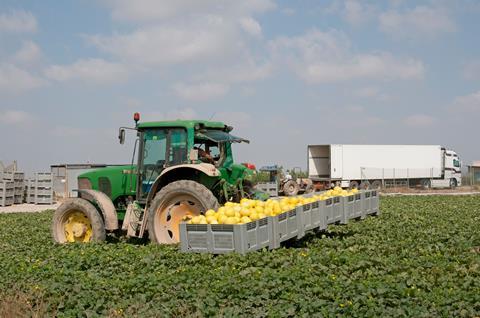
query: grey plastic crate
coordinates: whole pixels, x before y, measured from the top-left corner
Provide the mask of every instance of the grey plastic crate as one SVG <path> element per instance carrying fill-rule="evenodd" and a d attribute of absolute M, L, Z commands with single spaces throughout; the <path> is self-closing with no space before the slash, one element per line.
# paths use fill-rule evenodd
<path fill-rule="evenodd" d="M 22 172 L 4 172 L 3 175 L 3 180 L 12 181 L 23 181 L 24 179 L 25 174 Z"/>
<path fill-rule="evenodd" d="M 349 195 L 351 196 L 342 197 L 344 209 L 344 216 L 345 216 L 347 220 L 354 219 L 363 218 L 364 214 L 362 208 L 362 197 L 361 193 L 356 193 L 358 194 Z"/>
<path fill-rule="evenodd" d="M 46 196 L 36 195 L 33 202 L 35 204 L 53 204 L 54 202 L 53 197 L 51 196 Z"/>
<path fill-rule="evenodd" d="M 0 196 L 0 206 L 4 207 L 6 206 L 10 206 L 14 204 L 14 197 L 12 196 Z"/>
<path fill-rule="evenodd" d="M 14 196 L 14 204 L 20 204 L 24 203 L 24 199 L 23 195 L 19 196 L 15 195 L 17 196 Z"/>
<path fill-rule="evenodd" d="M 53 189 L 51 188 L 48 189 L 44 188 L 36 188 L 35 191 L 35 195 L 40 196 L 53 196 Z"/>
<path fill-rule="evenodd" d="M 14 190 L 14 194 L 15 196 L 22 195 L 23 197 L 24 189 L 23 187 L 22 187 L 15 187 Z"/>
<path fill-rule="evenodd" d="M 317 229 L 322 230 L 326 228 L 326 222 L 324 206 L 321 202 L 317 201 L 304 206 L 303 207 L 303 222 L 305 231 Z"/>
<path fill-rule="evenodd" d="M 244 224 L 229 225 L 221 224 L 216 225 L 204 224 L 192 224 L 180 223 L 180 231 L 181 251 L 187 252 L 222 254 L 232 252 L 236 252 L 242 254 L 264 248 L 273 248 L 273 237 L 272 217 L 264 218 L 263 219 Z"/>
<path fill-rule="evenodd" d="M 52 181 L 53 179 L 53 177 L 51 173 L 47 172 L 37 172 L 39 173 L 35 173 L 35 180 L 38 181 Z"/>
<path fill-rule="evenodd" d="M 0 181 L 0 196 L 7 197 L 13 197 L 15 192 L 14 183 L 13 181 Z"/>
<path fill-rule="evenodd" d="M 365 216 L 368 215 L 372 214 L 372 207 L 371 202 L 372 194 L 370 190 L 367 190 L 362 193 L 362 198 L 363 200 L 362 205 L 362 209 Z"/>
<path fill-rule="evenodd" d="M 371 199 L 370 197 L 371 203 L 371 214 L 378 215 L 380 215 L 379 202 L 379 195 L 377 190 L 373 190 L 372 192 L 371 190 Z"/>
<path fill-rule="evenodd" d="M 343 202 L 340 197 L 334 197 L 325 200 L 325 207 L 326 213 L 325 211 L 327 225 L 332 224 L 345 222 L 344 215 L 343 206 Z"/>
<path fill-rule="evenodd" d="M 277 248 L 279 247 L 281 242 L 294 238 L 301 239 L 305 234 L 303 222 L 303 209 L 301 206 L 294 209 L 277 215 L 269 218 L 273 219 L 272 220 L 273 230 L 273 239 L 274 247 Z"/>

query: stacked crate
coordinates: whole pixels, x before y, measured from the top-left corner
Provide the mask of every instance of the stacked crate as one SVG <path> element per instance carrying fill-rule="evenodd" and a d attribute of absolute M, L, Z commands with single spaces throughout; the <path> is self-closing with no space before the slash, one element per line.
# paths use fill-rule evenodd
<path fill-rule="evenodd" d="M 27 185 L 27 202 L 33 204 L 53 204 L 54 200 L 53 193 L 53 177 L 51 173 L 36 173 L 33 179 L 28 180 Z"/>
<path fill-rule="evenodd" d="M 25 174 L 22 172 L 4 172 L 3 175 L 3 180 L 6 181 L 13 182 L 14 186 L 14 204 L 22 204 L 24 201 L 24 178 Z"/>
<path fill-rule="evenodd" d="M 0 206 L 5 207 L 5 206 L 9 206 L 14 204 L 14 182 L 6 180 L 0 180 Z"/>

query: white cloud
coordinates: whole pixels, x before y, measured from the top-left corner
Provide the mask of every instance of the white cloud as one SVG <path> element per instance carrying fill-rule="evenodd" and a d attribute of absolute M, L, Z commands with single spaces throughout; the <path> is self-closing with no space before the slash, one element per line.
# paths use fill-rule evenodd
<path fill-rule="evenodd" d="M 9 93 L 16 94 L 40 87 L 46 84 L 44 80 L 38 77 L 33 75 L 26 71 L 12 64 L 6 63 L 0 63 L 0 92 L 4 92 Z"/>
<path fill-rule="evenodd" d="M 345 20 L 352 25 L 357 26 L 365 23 L 373 19 L 375 15 L 376 10 L 374 6 L 355 0 L 347 0 L 344 4 L 342 15 Z"/>
<path fill-rule="evenodd" d="M 140 28 L 129 34 L 106 36 L 91 36 L 88 40 L 101 50 L 107 52 L 128 63 L 144 66 L 169 66 L 182 63 L 195 62 L 207 60 L 221 59 L 223 55 L 233 53 L 236 48 L 236 37 L 229 22 L 220 17 L 216 18 L 211 17 L 174 26 L 165 25 Z"/>
<path fill-rule="evenodd" d="M 414 127 L 425 127 L 433 125 L 436 121 L 436 118 L 433 117 L 428 115 L 422 114 L 414 114 L 404 119 L 404 124 Z"/>
<path fill-rule="evenodd" d="M 31 64 L 39 60 L 39 59 L 41 55 L 41 51 L 39 47 L 32 41 L 27 41 L 23 42 L 22 46 L 15 54 L 13 58 L 16 62 L 24 64 Z"/>
<path fill-rule="evenodd" d="M 271 50 L 276 59 L 286 64 L 303 80 L 310 83 L 330 83 L 363 78 L 378 79 L 419 79 L 423 77 L 424 67 L 421 61 L 411 58 L 398 58 L 387 52 L 377 52 L 358 54 L 351 51 L 349 39 L 342 32 L 334 31 L 323 32 L 315 29 L 309 31 L 305 34 L 297 37 L 280 37 L 270 43 Z"/>
<path fill-rule="evenodd" d="M 35 18 L 32 13 L 21 10 L 12 10 L 11 12 L 5 13 L 0 14 L 0 32 L 7 32 L 28 33 L 32 33 L 37 31 L 37 22 Z"/>
<path fill-rule="evenodd" d="M 79 80 L 87 82 L 99 83 L 103 84 L 125 82 L 128 77 L 128 71 L 123 64 L 109 62 L 102 59 L 81 59 L 70 65 L 53 65 L 48 67 L 45 71 L 46 76 L 50 79 L 62 82 L 72 80 Z"/>
<path fill-rule="evenodd" d="M 451 18 L 447 10 L 439 7 L 418 6 L 413 9 L 404 12 L 400 12 L 397 10 L 391 10 L 383 13 L 379 16 L 380 28 L 385 33 L 395 36 L 408 38 L 425 37 L 435 37 L 440 34 L 453 32 L 457 29 L 455 23 Z"/>
<path fill-rule="evenodd" d="M 229 91 L 229 86 L 221 83 L 197 83 L 193 84 L 177 83 L 172 88 L 176 96 L 186 100 L 193 101 L 205 101 L 211 99 L 220 97 L 225 95 Z"/>
<path fill-rule="evenodd" d="M 389 94 L 383 93 L 378 87 L 370 86 L 366 86 L 368 87 L 364 87 L 354 90 L 353 93 L 355 96 L 363 98 L 371 98 L 382 101 L 386 101 L 392 98 L 388 95 Z"/>
<path fill-rule="evenodd" d="M 247 0 L 239 1 L 231 0 L 219 2 L 215 0 L 205 0 L 201 1 L 195 0 L 178 0 L 174 1 L 162 0 L 138 0 L 134 1 L 128 0 L 106 0 L 107 5 L 112 9 L 112 16 L 114 19 L 134 22 L 157 22 L 162 20 L 174 18 L 178 16 L 185 16 L 193 13 L 195 14 L 212 15 L 219 14 L 223 15 L 228 14 L 245 14 L 259 12 L 263 12 L 275 8 L 275 3 L 271 0 Z"/>
<path fill-rule="evenodd" d="M 215 114 L 212 120 L 221 121 L 228 125 L 230 125 L 234 127 L 234 128 L 238 130 L 251 128 L 253 122 L 252 117 L 249 113 L 243 112 L 234 111 L 232 112 L 221 112 L 215 113 Z"/>
<path fill-rule="evenodd" d="M 451 108 L 452 111 L 469 112 L 476 113 L 480 112 L 480 90 L 478 91 L 468 95 L 462 96 L 460 96 L 455 99 Z"/>
<path fill-rule="evenodd" d="M 244 31 L 245 31 L 251 35 L 256 37 L 260 37 L 262 34 L 262 29 L 260 25 L 256 20 L 251 17 L 244 17 L 239 20 L 240 24 Z"/>
<path fill-rule="evenodd" d="M 199 82 L 205 80 L 226 83 L 240 83 L 251 82 L 265 79 L 272 74 L 274 67 L 271 62 L 258 63 L 252 60 L 248 60 L 240 64 L 218 68 L 208 70 L 208 71 L 198 74 L 192 77 L 195 81 Z"/>
<path fill-rule="evenodd" d="M 14 125 L 28 123 L 32 121 L 34 117 L 30 114 L 26 112 L 17 110 L 6 110 L 4 111 L 0 111 L 0 123 L 5 124 Z"/>
<path fill-rule="evenodd" d="M 468 80 L 473 80 L 480 79 L 480 60 L 474 60 L 469 62 L 464 66 L 463 71 L 462 73 L 464 78 Z"/>

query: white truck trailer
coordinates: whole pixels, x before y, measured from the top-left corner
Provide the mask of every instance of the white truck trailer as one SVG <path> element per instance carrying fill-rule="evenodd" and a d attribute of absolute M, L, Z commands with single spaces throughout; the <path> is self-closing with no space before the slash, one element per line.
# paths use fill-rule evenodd
<path fill-rule="evenodd" d="M 438 145 L 350 145 L 333 144 L 329 145 L 308 145 L 308 160 L 307 164 L 309 176 L 317 188 L 330 187 L 335 184 L 344 187 L 376 188 L 398 186 L 420 186 L 427 188 L 455 187 L 461 185 L 461 166 L 459 157 L 454 151 L 446 149 Z"/>

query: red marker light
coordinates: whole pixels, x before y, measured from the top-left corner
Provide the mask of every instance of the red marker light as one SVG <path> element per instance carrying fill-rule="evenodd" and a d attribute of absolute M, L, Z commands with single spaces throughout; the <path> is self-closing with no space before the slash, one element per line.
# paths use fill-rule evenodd
<path fill-rule="evenodd" d="M 137 111 L 135 114 L 134 112 L 134 121 L 137 123 L 140 119 L 140 115 Z"/>
<path fill-rule="evenodd" d="M 256 166 L 254 164 L 250 163 L 243 163 L 243 165 L 247 168 L 251 170 L 256 170 Z"/>

